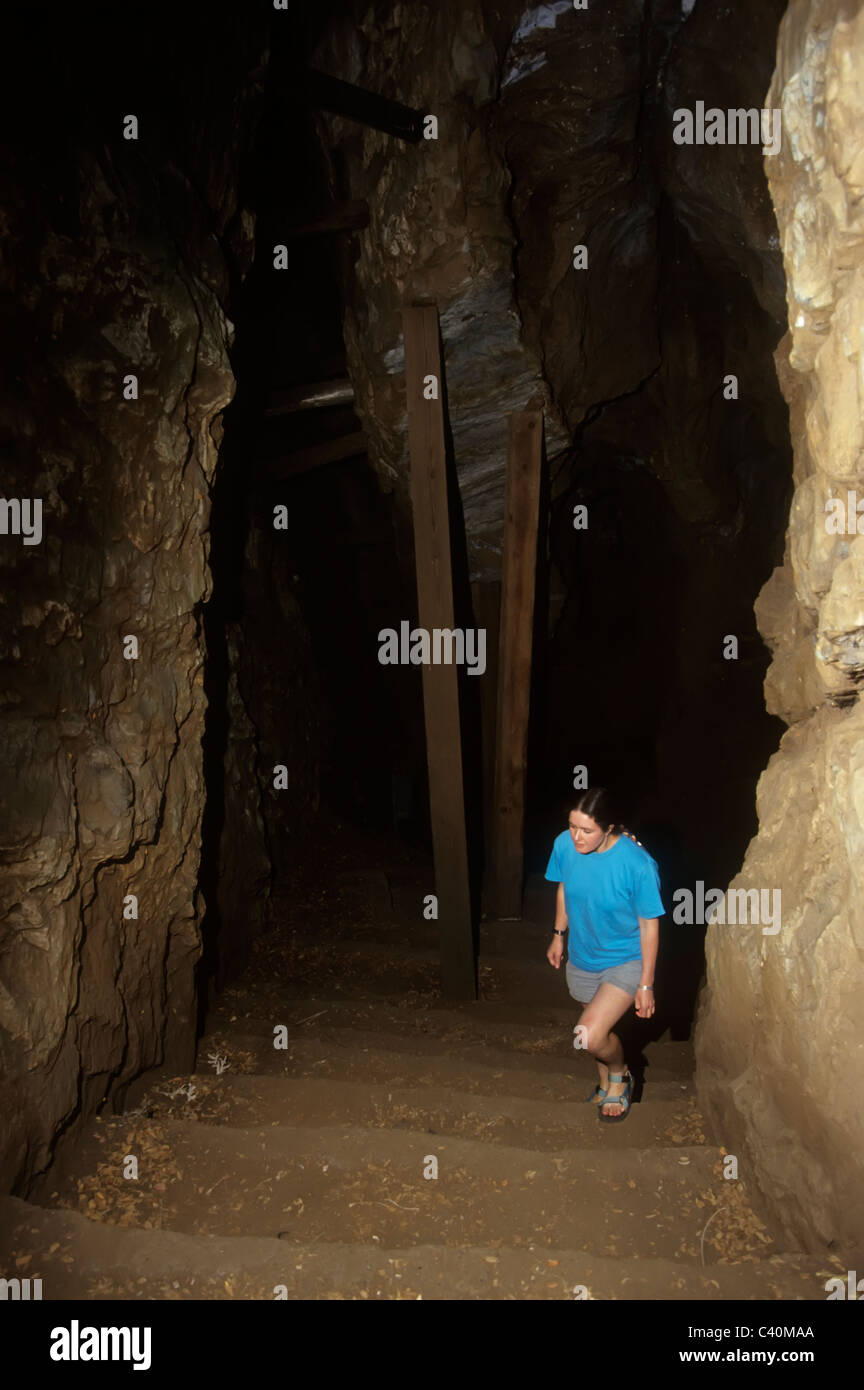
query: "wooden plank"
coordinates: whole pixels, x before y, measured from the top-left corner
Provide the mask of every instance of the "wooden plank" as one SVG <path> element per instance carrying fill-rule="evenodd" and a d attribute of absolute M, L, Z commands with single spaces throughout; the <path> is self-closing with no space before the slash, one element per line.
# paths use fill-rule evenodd
<path fill-rule="evenodd" d="M 274 416 L 300 412 L 315 409 L 324 409 L 354 403 L 354 389 L 350 378 L 306 384 L 275 393 L 271 397 L 264 414 L 268 416 Z"/>
<path fill-rule="evenodd" d="M 327 236 L 362 229 L 369 225 L 370 216 L 368 202 L 358 199 L 318 210 L 310 215 L 303 221 L 297 221 L 295 216 L 291 221 L 287 218 L 282 235 L 286 241 L 304 239 L 317 236 Z M 281 221 L 280 211 L 278 210 L 271 215 L 278 225 Z"/>
<path fill-rule="evenodd" d="M 416 143 L 423 137 L 424 113 L 314 69 L 306 69 L 301 78 L 301 87 L 309 104 L 390 134 L 407 142 Z"/>
<path fill-rule="evenodd" d="M 524 853 L 524 812 L 532 651 L 532 638 L 543 425 L 542 411 L 528 411 L 510 414 L 502 580 L 492 862 L 494 911 L 499 919 L 521 918 Z"/>
<path fill-rule="evenodd" d="M 443 386 L 437 309 L 433 306 L 411 306 L 404 309 L 405 362 L 419 626 L 431 633 L 434 628 L 452 629 L 454 621 L 443 404 Z M 442 993 L 450 999 L 476 999 L 476 985 L 467 852 L 457 666 L 442 663 L 423 665 L 423 687 L 431 820 L 440 939 Z M 424 398 L 424 381 L 433 375 L 438 383 L 437 399 Z"/>
<path fill-rule="evenodd" d="M 365 432 L 359 431 L 289 454 L 261 460 L 260 465 L 267 475 L 276 480 L 295 476 L 324 465 L 364 454 L 369 446 Z"/>
<path fill-rule="evenodd" d="M 475 581 L 471 583 L 472 603 L 476 626 L 486 630 L 486 668 L 480 689 L 480 706 L 482 753 L 482 806 L 484 862 L 483 907 L 488 916 L 493 910 L 492 896 L 493 886 L 492 862 L 494 815 L 494 781 L 495 769 L 498 672 L 498 646 L 499 642 L 501 581 Z"/>

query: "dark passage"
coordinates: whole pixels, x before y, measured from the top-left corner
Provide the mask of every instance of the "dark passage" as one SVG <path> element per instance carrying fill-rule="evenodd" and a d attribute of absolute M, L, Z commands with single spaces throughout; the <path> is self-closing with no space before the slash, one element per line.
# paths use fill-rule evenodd
<path fill-rule="evenodd" d="M 300 0 L 191 15 L 158 6 L 123 6 L 124 48 L 104 59 L 105 20 L 67 12 L 37 65 L 41 11 L 18 5 L 21 133 L 2 142 L 10 348 L 0 389 L 5 496 L 44 498 L 45 543 L 31 549 L 4 532 L 4 753 L 18 782 L 8 833 L 11 891 L 0 929 L 0 1104 L 12 1120 L 0 1181 L 0 1270 L 44 1270 L 55 1298 L 198 1299 L 534 1298 L 767 1298 L 822 1298 L 826 1252 L 808 1261 L 798 1241 L 821 1170 L 804 1166 L 796 1219 L 765 1223 L 787 1112 L 755 1110 L 747 1045 L 725 1028 L 724 1001 L 766 964 L 762 937 L 736 938 L 722 963 L 698 1089 L 706 925 L 675 921 L 676 894 L 727 888 L 757 832 L 756 788 L 785 727 L 765 710 L 768 658 L 753 607 L 783 557 L 792 488 L 791 429 L 774 356 L 788 323 L 783 258 L 759 143 L 677 144 L 675 111 L 762 109 L 775 65 L 783 0 L 527 6 L 512 0 L 398 6 L 362 0 Z M 595 1052 L 574 1043 L 577 1007 L 549 957 L 557 892 L 543 872 L 576 798 L 586 786 L 610 788 L 624 825 L 658 862 L 663 898 L 654 1016 L 591 1021 Z M 428 739 L 430 666 L 386 659 L 385 633 L 410 634 L 452 602 L 454 629 L 484 634 L 481 675 L 462 662 L 434 710 L 459 702 Z M 464 846 L 475 988 L 441 988 Z M 497 915 L 492 841 L 505 813 L 519 817 L 520 912 Z M 606 1115 L 593 1092 L 601 1050 L 627 1071 L 627 1113 Z M 537 520 L 505 509 L 509 448 L 525 499 L 537 481 Z M 505 649 L 522 658 L 532 649 L 498 729 L 496 714 Z M 526 552 L 535 601 L 499 613 Z M 813 634 L 779 584 L 770 602 L 802 643 Z M 820 944 L 827 928 L 808 898 L 801 939 Z M 813 1134 L 821 1111 L 786 1096 Z M 508 802 L 507 755 L 525 784 Z M 734 1188 L 722 1165 L 738 1153 L 743 1181 Z"/>
<path fill-rule="evenodd" d="M 563 80 L 579 37 L 563 23 L 551 33 L 490 30 L 504 83 L 468 122 L 492 145 L 511 181 L 506 213 L 517 240 L 513 292 L 527 345 L 541 348 L 559 424 L 547 422 L 527 770 L 525 874 L 541 875 L 578 779 L 613 789 L 625 822 L 658 860 L 667 909 L 660 954 L 656 1029 L 687 1037 L 703 966 L 701 925 L 672 925 L 673 891 L 727 885 L 755 830 L 754 787 L 783 727 L 765 712 L 761 688 L 769 656 L 754 625 L 753 601 L 781 555 L 791 484 L 788 426 L 771 356 L 785 324 L 782 274 L 758 149 L 722 150 L 715 175 L 670 143 L 671 106 L 710 80 L 717 105 L 757 104 L 770 76 L 780 5 L 765 8 L 744 62 L 707 20 L 685 22 L 679 7 L 657 5 L 640 26 L 621 14 L 606 46 L 616 59 L 605 75 L 620 93 L 580 91 L 581 109 Z M 202 878 L 208 905 L 201 979 L 222 984 L 245 962 L 271 887 L 288 892 L 312 862 L 325 883 L 331 845 L 358 867 L 431 854 L 421 682 L 418 667 L 381 667 L 377 633 L 417 617 L 410 500 L 405 476 L 394 476 L 374 443 L 398 422 L 376 320 L 399 309 L 391 288 L 380 311 L 357 265 L 369 259 L 368 236 L 392 237 L 411 183 L 398 164 L 407 143 L 391 131 L 370 163 L 358 164 L 366 110 L 344 120 L 322 112 L 302 72 L 339 61 L 355 23 L 347 10 L 315 6 L 289 35 L 276 20 L 260 115 L 243 168 L 243 196 L 256 217 L 255 260 L 235 299 L 237 395 L 228 411 L 213 500 L 213 595 L 206 609 L 208 648 L 207 801 Z M 473 502 L 474 439 L 460 451 L 471 412 L 496 410 L 495 324 L 478 315 L 471 347 L 477 406 L 467 405 L 460 343 L 443 343 L 455 467 L 464 496 L 452 491 L 455 599 L 462 622 L 488 622 L 499 592 L 488 549 L 499 545 L 504 456 L 486 505 Z M 575 270 L 555 297 L 536 278 L 553 242 L 571 236 L 566 220 L 583 160 L 577 136 L 593 150 L 598 191 L 585 299 Z M 489 761 L 481 767 L 479 726 L 490 705 L 461 674 L 466 796 L 476 902 L 489 846 Z M 363 87 L 397 97 L 369 49 Z M 562 120 L 574 135 L 569 169 L 551 131 Z M 226 716 L 229 699 L 248 728 L 242 741 Z M 518 76 L 536 57 L 542 37 L 544 59 L 535 78 Z M 633 141 L 622 155 L 610 131 L 617 124 Z M 251 905 L 248 891 L 250 857 L 261 862 Z M 229 835 L 232 800 L 249 814 Z M 567 357 L 572 323 L 580 322 L 581 347 Z M 277 246 L 287 247 L 287 270 L 273 269 Z M 288 515 L 284 532 L 272 528 L 275 507 Z M 286 768 L 287 788 L 273 788 L 276 766 Z M 250 806 L 259 830 L 248 839 Z"/>

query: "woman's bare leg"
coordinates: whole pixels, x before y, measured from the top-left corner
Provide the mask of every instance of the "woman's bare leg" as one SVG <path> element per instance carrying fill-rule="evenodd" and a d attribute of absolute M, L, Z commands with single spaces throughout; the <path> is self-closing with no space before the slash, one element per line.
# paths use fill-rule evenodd
<path fill-rule="evenodd" d="M 632 997 L 624 990 L 609 983 L 603 983 L 591 1003 L 585 1006 L 579 1022 L 580 1028 L 584 1028 L 583 1040 L 585 1048 L 596 1060 L 600 1077 L 600 1086 L 608 1092 L 606 1100 L 602 1102 L 604 1113 L 614 1116 L 623 1112 L 623 1106 L 614 1104 L 615 1097 L 623 1095 L 625 1082 L 608 1083 L 608 1073 L 623 1074 L 626 1069 L 623 1048 L 619 1037 L 611 1031 L 633 1002 Z"/>

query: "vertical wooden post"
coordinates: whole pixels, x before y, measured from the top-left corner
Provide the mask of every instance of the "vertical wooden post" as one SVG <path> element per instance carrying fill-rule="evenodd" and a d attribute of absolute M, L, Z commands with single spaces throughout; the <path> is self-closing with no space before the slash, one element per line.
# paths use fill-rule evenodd
<path fill-rule="evenodd" d="M 534 601 L 543 422 L 541 410 L 510 414 L 502 581 L 493 832 L 493 904 L 497 918 L 513 919 L 521 917 L 524 856 L 524 806 L 526 782 Z"/>
<path fill-rule="evenodd" d="M 477 627 L 486 629 L 486 667 L 481 686 L 482 794 L 483 841 L 484 853 L 483 908 L 487 915 L 494 912 L 493 893 L 494 882 L 492 868 L 494 813 L 494 787 L 496 740 L 496 713 L 498 686 L 498 649 L 500 626 L 500 605 L 501 585 L 499 581 L 474 581 L 471 585 L 474 616 Z"/>
<path fill-rule="evenodd" d="M 435 628 L 452 630 L 454 620 L 443 406 L 443 383 L 439 347 L 438 315 L 435 306 L 415 306 L 404 308 L 406 380 L 419 625 L 431 635 Z M 431 820 L 440 939 L 442 992 L 449 998 L 476 999 L 476 983 L 468 870 L 457 666 L 443 663 L 423 665 L 423 687 Z"/>

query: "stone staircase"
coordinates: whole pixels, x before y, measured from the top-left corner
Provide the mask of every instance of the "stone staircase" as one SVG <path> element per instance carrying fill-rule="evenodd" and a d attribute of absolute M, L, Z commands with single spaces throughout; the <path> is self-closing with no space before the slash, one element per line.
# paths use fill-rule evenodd
<path fill-rule="evenodd" d="M 416 922 L 424 888 L 415 871 L 367 876 L 339 933 L 291 920 L 288 898 L 281 904 L 282 928 L 264 937 L 243 979 L 216 999 L 191 1077 L 153 1079 L 126 1114 L 99 1117 L 25 1201 L 11 1197 L 0 1201 L 1 1274 L 42 1279 L 45 1299 L 715 1299 L 825 1299 L 824 1279 L 847 1269 L 843 1260 L 780 1249 L 749 1204 L 745 1181 L 724 1181 L 718 1136 L 708 1136 L 694 1095 L 691 1044 L 662 1039 L 638 1045 L 640 1023 L 630 1016 L 627 1053 L 637 1077 L 636 1101 L 625 1123 L 601 1125 L 594 1106 L 583 1104 L 597 1075 L 591 1060 L 571 1047 L 577 1010 L 544 957 L 549 938 L 543 886 L 534 885 L 525 903 L 538 922 L 491 923 L 481 930 L 481 1002 L 453 1005 L 437 994 L 436 923 Z M 131 1156 L 137 1161 L 137 1178 L 125 1176 Z"/>

